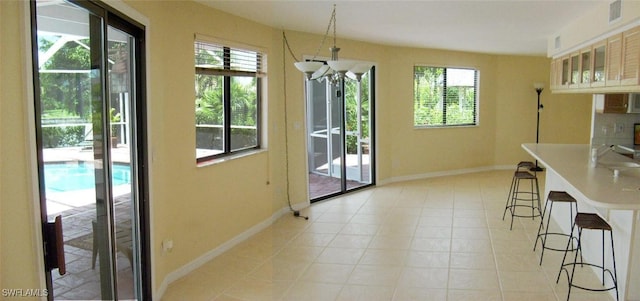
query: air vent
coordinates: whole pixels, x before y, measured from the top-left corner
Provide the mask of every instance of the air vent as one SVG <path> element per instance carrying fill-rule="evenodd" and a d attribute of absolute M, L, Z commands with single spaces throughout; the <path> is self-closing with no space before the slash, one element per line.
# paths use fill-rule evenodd
<path fill-rule="evenodd" d="M 609 17 L 609 23 L 615 22 L 621 18 L 621 0 L 617 0 L 611 3 L 610 2 Z"/>
<path fill-rule="evenodd" d="M 555 39 L 555 41 L 554 45 L 555 49 L 560 49 L 561 45 L 560 35 L 559 37 L 558 35 Z"/>

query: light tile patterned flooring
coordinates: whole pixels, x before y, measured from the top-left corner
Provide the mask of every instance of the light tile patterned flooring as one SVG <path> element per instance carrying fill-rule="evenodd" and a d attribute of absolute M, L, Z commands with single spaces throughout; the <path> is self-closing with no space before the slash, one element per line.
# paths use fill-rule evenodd
<path fill-rule="evenodd" d="M 301 213 L 310 217 L 308 221 L 287 214 L 271 226 L 170 285 L 162 300 L 441 300 L 567 300 L 567 280 L 564 274 L 556 285 L 556 278 L 562 258 L 562 252 L 546 251 L 543 264 L 539 266 L 540 249 L 532 251 L 540 219 L 515 218 L 513 230 L 509 230 L 510 216 L 501 220 L 513 171 L 493 171 L 396 183 L 369 189 L 315 204 Z M 571 300 L 612 300 L 606 293 L 595 293 L 572 289 Z M 593 273 L 586 269 L 579 274 L 588 282 L 597 282 Z"/>

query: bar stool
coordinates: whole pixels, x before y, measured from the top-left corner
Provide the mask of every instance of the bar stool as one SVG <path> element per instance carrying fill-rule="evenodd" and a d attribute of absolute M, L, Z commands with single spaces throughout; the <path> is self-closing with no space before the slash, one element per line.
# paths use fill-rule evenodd
<path fill-rule="evenodd" d="M 528 170 L 535 166 L 531 161 L 520 161 L 518 164 L 513 177 L 509 193 L 503 214 L 503 221 L 508 209 L 511 214 L 511 222 L 510 229 L 512 229 L 514 217 L 530 217 L 533 219 L 537 216 L 542 216 L 538 181 L 535 171 L 532 175 Z M 520 180 L 530 180 L 530 190 L 526 191 L 520 190 Z M 527 215 L 516 213 L 517 207 L 524 207 L 531 208 L 531 214 Z M 530 200 L 531 204 L 520 204 L 517 202 L 522 202 Z M 530 196 L 530 198 L 526 198 L 520 197 L 521 194 Z M 535 212 L 536 207 L 538 212 L 536 214 Z M 535 203 L 537 200 L 537 207 Z"/>
<path fill-rule="evenodd" d="M 589 213 L 577 213 L 571 235 L 567 245 L 559 273 L 558 274 L 556 283 L 558 283 L 561 274 L 563 270 L 567 273 L 569 289 L 568 290 L 567 300 L 569 300 L 572 287 L 590 291 L 599 291 L 601 292 L 615 289 L 616 293 L 616 300 L 619 300 L 619 297 L 617 285 L 617 274 L 616 269 L 612 230 L 611 226 L 597 214 Z M 582 259 L 581 241 L 582 229 L 601 230 L 602 232 L 602 266 L 590 263 L 584 263 Z M 610 275 L 613 283 L 612 287 L 596 288 L 589 288 L 575 284 L 573 281 L 575 273 L 575 269 L 576 265 L 589 266 L 602 270 L 602 284 L 605 285 L 605 277 L 606 271 Z M 605 252 L 604 232 L 609 230 L 611 242 L 611 249 L 613 261 L 613 272 L 605 267 Z M 565 264 L 567 254 L 573 233 L 573 228 L 578 227 L 577 248 L 573 262 Z M 577 262 L 578 251 L 581 255 L 581 262 Z M 569 275 L 568 266 L 572 266 L 571 276 Z"/>
<path fill-rule="evenodd" d="M 554 203 L 556 202 L 569 204 L 570 212 L 570 229 L 573 229 L 574 218 L 573 215 L 573 209 L 575 205 L 575 212 L 578 213 L 577 203 L 576 199 L 566 192 L 564 191 L 550 191 L 546 200 L 536 239 L 533 250 L 535 251 L 539 240 L 541 241 L 542 248 L 540 260 L 540 266 L 542 263 L 545 249 L 556 251 L 566 251 L 566 249 L 559 249 L 547 245 L 547 238 L 549 235 L 556 236 L 562 236 L 570 238 L 570 234 L 555 232 L 549 232 L 549 226 Z M 547 207 L 548 211 L 547 221 L 544 233 L 541 233 L 543 227 L 545 216 L 547 213 Z M 568 251 L 575 251 L 575 249 L 573 248 Z"/>

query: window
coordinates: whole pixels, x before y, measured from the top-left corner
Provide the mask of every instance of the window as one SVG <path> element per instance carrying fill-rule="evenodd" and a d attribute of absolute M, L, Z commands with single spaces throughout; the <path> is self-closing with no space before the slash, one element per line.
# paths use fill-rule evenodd
<path fill-rule="evenodd" d="M 247 150 L 260 148 L 260 112 L 262 79 L 266 74 L 262 72 L 263 66 L 263 55 L 258 52 L 195 41 L 195 84 L 196 94 L 195 105 L 196 151 L 197 163 L 227 155 Z"/>
<path fill-rule="evenodd" d="M 478 71 L 473 69 L 418 66 L 414 66 L 414 126 L 421 127 L 465 126 L 477 124 L 477 102 L 478 80 Z"/>

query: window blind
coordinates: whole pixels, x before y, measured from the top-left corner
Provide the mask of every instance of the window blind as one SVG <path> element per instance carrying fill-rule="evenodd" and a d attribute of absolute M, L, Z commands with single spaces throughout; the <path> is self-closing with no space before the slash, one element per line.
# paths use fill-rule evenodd
<path fill-rule="evenodd" d="M 227 47 L 220 45 L 208 43 L 196 40 L 194 49 L 195 51 L 195 65 L 198 73 L 215 75 L 236 76 L 252 76 L 261 77 L 265 75 L 263 71 L 263 55 L 258 52 L 235 48 Z"/>

